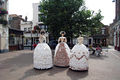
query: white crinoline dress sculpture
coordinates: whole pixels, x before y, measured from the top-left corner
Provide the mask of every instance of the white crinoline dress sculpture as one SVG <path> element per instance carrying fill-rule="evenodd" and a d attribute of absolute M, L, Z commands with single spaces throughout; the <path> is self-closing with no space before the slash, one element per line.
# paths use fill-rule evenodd
<path fill-rule="evenodd" d="M 72 53 L 70 57 L 69 67 L 70 69 L 80 71 L 84 71 L 88 70 L 88 62 L 89 52 L 87 48 L 83 43 L 82 45 L 83 41 L 83 37 L 80 37 L 76 40 L 78 40 L 78 44 L 77 44 L 73 47 L 71 51 Z"/>
<path fill-rule="evenodd" d="M 69 65 L 69 64 L 70 50 L 67 44 L 66 45 L 67 40 L 65 36 L 64 38 L 65 33 L 66 32 L 62 31 L 59 33 L 63 36 L 61 37 L 59 37 L 58 42 L 59 42 L 55 49 L 54 62 L 55 67 L 56 66 L 63 67 L 68 67 Z"/>
<path fill-rule="evenodd" d="M 52 52 L 50 48 L 46 42 L 46 37 L 44 36 L 44 32 L 41 32 L 41 34 L 39 40 L 40 42 L 36 47 L 34 51 L 34 68 L 37 69 L 48 69 L 53 67 L 52 58 Z"/>

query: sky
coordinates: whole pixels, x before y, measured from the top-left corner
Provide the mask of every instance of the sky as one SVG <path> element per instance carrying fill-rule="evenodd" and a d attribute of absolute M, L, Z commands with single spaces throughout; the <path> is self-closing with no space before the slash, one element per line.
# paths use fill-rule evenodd
<path fill-rule="evenodd" d="M 113 20 L 115 17 L 115 3 L 112 2 L 112 0 L 85 0 L 85 4 L 87 8 L 96 12 L 98 12 L 99 9 L 103 12 L 101 13 L 104 17 L 105 18 L 101 21 L 106 25 L 108 25 L 113 22 Z M 23 15 L 23 19 L 25 16 L 28 16 L 28 20 L 32 20 L 33 18 L 33 14 L 32 3 L 39 3 L 40 0 L 9 0 L 9 14 L 12 14 Z"/>

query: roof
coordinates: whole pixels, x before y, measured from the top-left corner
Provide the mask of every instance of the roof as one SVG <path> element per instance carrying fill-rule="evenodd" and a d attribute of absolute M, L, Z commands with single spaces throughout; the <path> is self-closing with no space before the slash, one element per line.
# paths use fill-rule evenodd
<path fill-rule="evenodd" d="M 23 31 L 17 29 L 9 28 L 9 33 L 19 35 L 23 35 Z"/>
<path fill-rule="evenodd" d="M 18 15 L 16 14 L 10 14 L 9 17 L 18 17 Z"/>
<path fill-rule="evenodd" d="M 23 20 L 22 15 L 12 14 L 10 14 L 9 17 L 17 17 L 22 20 L 24 21 L 24 18 Z"/>

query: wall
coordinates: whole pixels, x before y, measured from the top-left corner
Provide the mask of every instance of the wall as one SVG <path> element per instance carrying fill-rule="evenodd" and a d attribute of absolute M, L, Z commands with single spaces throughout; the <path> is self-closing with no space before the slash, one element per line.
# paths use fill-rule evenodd
<path fill-rule="evenodd" d="M 38 23 L 38 15 L 39 13 L 38 9 L 39 3 L 33 3 L 33 26 L 37 25 Z"/>
<path fill-rule="evenodd" d="M 20 22 L 21 20 L 19 18 L 15 17 L 14 16 L 12 20 L 9 20 L 9 24 L 11 28 L 18 29 L 19 31 L 20 27 Z"/>
<path fill-rule="evenodd" d="M 40 9 L 38 8 L 40 3 L 33 3 L 33 28 L 35 25 L 42 24 L 43 24 L 43 22 L 39 22 L 38 19 L 40 17 L 37 15 L 42 13 L 38 10 Z"/>
<path fill-rule="evenodd" d="M 30 22 L 21 22 L 21 29 L 20 30 L 24 31 L 24 28 L 26 28 L 28 32 L 28 27 L 29 28 L 33 27 L 32 26 L 32 23 Z"/>
<path fill-rule="evenodd" d="M 0 52 L 8 52 L 9 51 L 8 44 L 9 46 L 8 41 L 8 27 L 4 26 L 3 27 L 0 23 Z"/>

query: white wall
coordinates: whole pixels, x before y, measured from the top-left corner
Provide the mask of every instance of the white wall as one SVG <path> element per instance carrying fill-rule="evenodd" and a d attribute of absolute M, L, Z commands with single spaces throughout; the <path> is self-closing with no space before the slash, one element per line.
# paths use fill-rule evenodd
<path fill-rule="evenodd" d="M 38 14 L 40 13 L 38 9 L 39 3 L 33 3 L 33 26 L 37 25 L 38 23 L 39 25 L 38 18 Z"/>
<path fill-rule="evenodd" d="M 0 24 L 0 48 L 1 52 L 5 52 L 9 51 L 9 47 L 7 46 L 9 46 L 8 39 L 8 27 L 4 26 Z"/>
<path fill-rule="evenodd" d="M 26 28 L 28 32 L 28 28 L 32 28 L 32 23 L 30 22 L 25 22 L 21 21 L 21 29 L 23 32 L 25 27 Z"/>
<path fill-rule="evenodd" d="M 9 35 L 8 37 L 9 33 L 8 35 L 9 32 L 8 25 L 4 26 L 1 24 L 0 25 L 0 48 L 1 52 L 5 52 L 9 51 L 9 43 L 8 39 Z M 5 1 L 3 5 L 1 6 L 0 7 L 4 8 L 4 9 L 8 10 L 8 0 L 3 0 Z M 8 15 L 6 15 L 5 14 L 4 19 L 8 20 Z"/>

